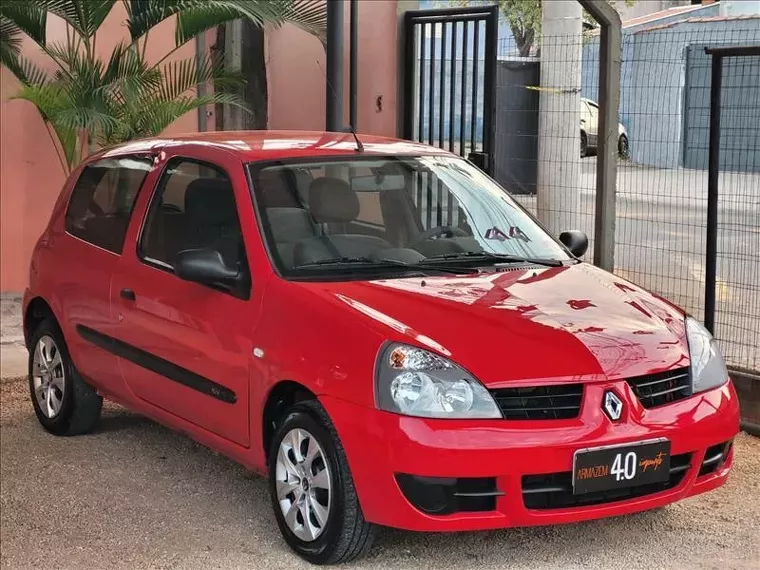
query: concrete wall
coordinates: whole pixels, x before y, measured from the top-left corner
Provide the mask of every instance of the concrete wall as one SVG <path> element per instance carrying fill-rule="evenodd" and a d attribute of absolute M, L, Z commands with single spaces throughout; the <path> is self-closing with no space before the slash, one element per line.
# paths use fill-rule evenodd
<path fill-rule="evenodd" d="M 684 141 L 683 125 L 685 110 L 686 61 L 687 47 L 692 44 L 723 45 L 729 44 L 736 45 L 756 44 L 760 42 L 760 19 L 713 21 L 677 24 L 670 27 L 649 31 L 642 31 L 634 34 L 634 43 L 632 83 L 628 87 L 628 126 L 631 145 L 631 159 L 637 163 L 666 168 L 675 168 L 683 165 Z M 756 86 L 755 99 L 751 95 L 748 100 L 755 100 L 760 94 L 760 86 Z M 726 149 L 726 155 L 733 151 Z"/>
<path fill-rule="evenodd" d="M 665 168 L 675 168 L 683 165 L 684 145 L 683 139 L 685 106 L 686 58 L 688 46 L 692 44 L 760 44 L 760 19 L 719 20 L 719 4 L 713 4 L 689 12 L 690 22 L 681 15 L 660 19 L 653 23 L 625 27 L 623 37 L 620 119 L 629 132 L 630 156 L 634 162 Z M 598 73 L 599 53 L 598 38 L 593 38 L 583 49 L 582 96 L 598 100 Z"/>

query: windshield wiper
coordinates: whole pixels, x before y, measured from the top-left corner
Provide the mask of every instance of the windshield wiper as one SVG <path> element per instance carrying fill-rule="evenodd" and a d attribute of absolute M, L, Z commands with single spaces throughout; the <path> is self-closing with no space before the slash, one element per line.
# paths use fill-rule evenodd
<path fill-rule="evenodd" d="M 562 260 L 552 259 L 523 257 L 514 255 L 488 252 L 484 251 L 480 252 L 469 251 L 467 252 L 462 252 L 434 255 L 418 263 L 427 265 L 429 261 L 434 263 L 438 260 L 448 261 L 463 260 L 485 260 L 492 261 L 496 263 L 523 263 L 547 266 L 552 267 L 559 267 L 563 265 Z"/>
<path fill-rule="evenodd" d="M 437 266 L 422 266 L 417 263 L 410 263 L 398 260 L 381 258 L 375 259 L 363 256 L 355 257 L 340 257 L 316 260 L 316 261 L 298 266 L 293 269 L 307 269 L 320 268 L 326 266 L 342 266 L 361 265 L 373 268 L 386 268 L 391 267 L 408 269 L 416 272 L 425 271 L 435 271 L 443 273 L 448 273 L 457 274 L 478 272 L 476 269 L 470 268 Z"/>

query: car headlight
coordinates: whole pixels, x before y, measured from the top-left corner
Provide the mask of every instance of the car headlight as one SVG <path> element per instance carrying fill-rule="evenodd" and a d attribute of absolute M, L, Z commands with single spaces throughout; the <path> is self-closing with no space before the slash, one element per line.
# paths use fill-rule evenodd
<path fill-rule="evenodd" d="M 720 386 L 728 381 L 728 374 L 725 362 L 715 340 L 707 329 L 703 327 L 701 323 L 688 316 L 685 323 L 690 356 L 693 393 L 697 393 Z"/>
<path fill-rule="evenodd" d="M 434 418 L 502 418 L 501 412 L 490 394 L 481 383 L 465 370 L 449 360 L 426 350 L 402 344 L 389 344 L 380 352 L 376 370 L 376 403 L 380 409 L 405 415 Z"/>

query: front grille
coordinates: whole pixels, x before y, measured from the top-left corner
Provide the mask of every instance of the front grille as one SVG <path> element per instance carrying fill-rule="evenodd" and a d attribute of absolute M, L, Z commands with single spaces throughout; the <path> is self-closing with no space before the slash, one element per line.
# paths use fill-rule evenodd
<path fill-rule="evenodd" d="M 691 453 L 671 456 L 669 479 L 663 482 L 576 495 L 573 494 L 572 481 L 572 471 L 539 475 L 528 475 L 522 477 L 522 493 L 526 509 L 543 510 L 588 506 L 626 500 L 660 492 L 673 488 L 679 484 L 690 467 Z"/>
<path fill-rule="evenodd" d="M 652 408 L 671 403 L 685 398 L 691 395 L 691 377 L 689 367 L 659 373 L 631 378 L 626 381 L 633 390 L 641 403 L 646 408 Z"/>
<path fill-rule="evenodd" d="M 713 473 L 720 468 L 728 457 L 732 444 L 731 440 L 711 447 L 707 449 L 698 475 L 701 476 Z"/>
<path fill-rule="evenodd" d="M 520 387 L 491 390 L 492 395 L 500 408 L 505 419 L 514 420 L 535 420 L 570 419 L 575 418 L 579 415 L 584 386 L 580 384 L 565 384 L 533 387 Z"/>

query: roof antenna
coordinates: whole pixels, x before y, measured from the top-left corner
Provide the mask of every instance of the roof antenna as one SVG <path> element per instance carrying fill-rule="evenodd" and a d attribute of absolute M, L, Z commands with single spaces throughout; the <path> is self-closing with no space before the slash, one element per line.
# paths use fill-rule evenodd
<path fill-rule="evenodd" d="M 350 132 L 355 140 L 356 146 L 356 151 L 362 153 L 364 152 L 364 147 L 362 143 L 358 137 L 353 124 L 349 124 L 344 130 L 344 132 Z M 325 70 L 322 67 L 319 61 L 315 61 L 322 72 L 325 79 L 327 85 L 335 98 L 338 97 L 332 85 L 327 78 Z"/>

